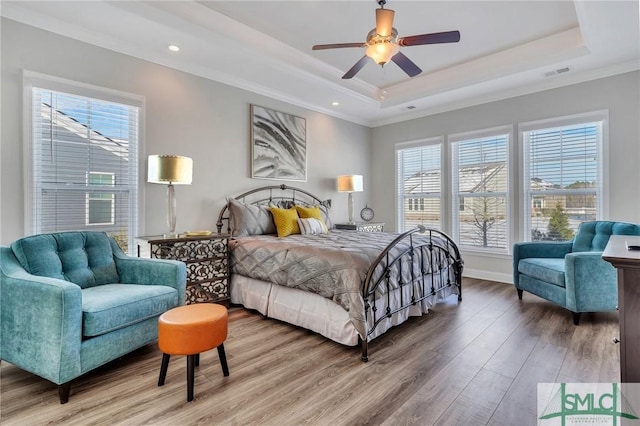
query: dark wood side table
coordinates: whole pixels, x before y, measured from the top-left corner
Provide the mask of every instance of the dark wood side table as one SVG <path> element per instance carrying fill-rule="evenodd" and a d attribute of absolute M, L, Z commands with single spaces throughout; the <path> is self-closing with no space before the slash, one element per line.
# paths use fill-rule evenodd
<path fill-rule="evenodd" d="M 335 224 L 336 229 L 350 230 L 354 230 L 362 232 L 383 232 L 385 223 L 381 222 L 356 222 L 352 224 L 347 223 L 339 224 Z"/>
<path fill-rule="evenodd" d="M 176 237 L 152 236 L 137 237 L 138 256 L 155 258 L 179 260 L 186 264 L 187 274 L 186 304 L 209 302 L 221 303 L 228 306 L 230 297 L 229 288 L 229 259 L 228 242 L 230 235 L 213 233 L 209 235 L 180 235 Z"/>
<path fill-rule="evenodd" d="M 611 263 L 618 271 L 618 301 L 620 336 L 619 340 L 620 346 L 621 382 L 640 382 L 640 251 L 634 250 L 627 250 L 626 243 L 640 245 L 640 237 L 634 236 L 612 235 L 602 255 L 603 259 Z"/>

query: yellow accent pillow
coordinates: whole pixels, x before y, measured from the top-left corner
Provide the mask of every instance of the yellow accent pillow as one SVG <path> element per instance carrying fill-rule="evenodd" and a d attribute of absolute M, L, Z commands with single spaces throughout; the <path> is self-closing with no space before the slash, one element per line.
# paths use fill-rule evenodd
<path fill-rule="evenodd" d="M 300 234 L 300 229 L 297 221 L 298 219 L 298 214 L 296 208 L 285 209 L 270 207 L 269 209 L 272 214 L 274 222 L 276 226 L 278 237 L 283 237 L 294 234 Z"/>
<path fill-rule="evenodd" d="M 309 218 L 314 218 L 319 220 L 324 228 L 325 232 L 328 232 L 328 229 L 324 221 L 321 210 L 320 210 L 319 206 L 315 206 L 309 207 L 298 205 L 294 205 L 295 208 L 299 217 L 304 219 Z"/>

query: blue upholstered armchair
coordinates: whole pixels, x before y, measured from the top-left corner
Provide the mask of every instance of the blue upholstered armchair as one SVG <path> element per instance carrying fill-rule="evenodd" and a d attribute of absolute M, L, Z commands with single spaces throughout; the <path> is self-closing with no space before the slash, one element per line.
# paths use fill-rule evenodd
<path fill-rule="evenodd" d="M 519 298 L 523 297 L 524 290 L 564 307 L 573 313 L 574 324 L 578 325 L 581 313 L 615 310 L 618 304 L 617 275 L 614 267 L 602 259 L 602 253 L 611 235 L 640 235 L 640 226 L 628 223 L 605 221 L 583 222 L 573 240 L 565 242 L 524 242 L 514 244 L 513 261 L 514 282 Z"/>
<path fill-rule="evenodd" d="M 108 362 L 156 340 L 158 315 L 185 302 L 186 268 L 184 263 L 170 260 L 132 258 L 125 255 L 113 239 L 101 232 L 65 232 L 31 236 L 16 241 L 9 247 L 0 247 L 0 358 L 21 368 L 57 384 L 61 403 L 68 402 L 71 380 Z"/>

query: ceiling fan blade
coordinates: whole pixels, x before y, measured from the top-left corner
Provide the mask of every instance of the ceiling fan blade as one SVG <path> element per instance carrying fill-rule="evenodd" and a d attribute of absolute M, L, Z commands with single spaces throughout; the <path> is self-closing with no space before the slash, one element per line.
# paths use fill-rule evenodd
<path fill-rule="evenodd" d="M 422 71 L 417 65 L 401 52 L 398 52 L 390 59 L 395 63 L 408 75 L 411 77 L 413 77 L 421 73 Z"/>
<path fill-rule="evenodd" d="M 358 43 L 340 43 L 332 44 L 314 45 L 311 50 L 321 50 L 328 49 L 341 48 L 362 47 L 366 47 L 365 43 L 360 42 Z"/>
<path fill-rule="evenodd" d="M 391 35 L 393 27 L 394 15 L 395 14 L 394 10 L 388 9 L 376 9 L 376 32 L 378 35 L 386 37 Z"/>
<path fill-rule="evenodd" d="M 446 43 L 452 43 L 460 41 L 460 31 L 449 31 L 447 32 L 443 32 L 410 36 L 404 37 L 398 39 L 398 44 L 402 46 L 410 46 L 431 44 Z"/>
<path fill-rule="evenodd" d="M 350 69 L 346 72 L 342 78 L 343 79 L 349 79 L 351 78 L 364 67 L 369 60 L 369 57 L 365 55 Z"/>

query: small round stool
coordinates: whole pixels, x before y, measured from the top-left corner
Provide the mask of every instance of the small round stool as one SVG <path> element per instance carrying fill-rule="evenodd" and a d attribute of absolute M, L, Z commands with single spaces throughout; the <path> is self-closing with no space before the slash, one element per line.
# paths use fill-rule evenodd
<path fill-rule="evenodd" d="M 230 376 L 223 344 L 227 336 L 228 320 L 227 309 L 222 305 L 210 303 L 201 303 L 182 306 L 170 310 L 159 316 L 158 329 L 158 345 L 163 354 L 158 386 L 163 386 L 168 368 L 169 361 L 171 355 L 187 355 L 187 400 L 192 401 L 194 397 L 194 372 L 195 366 L 199 365 L 199 354 L 217 347 L 218 353 L 224 376 Z"/>

